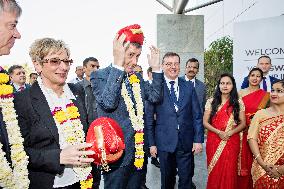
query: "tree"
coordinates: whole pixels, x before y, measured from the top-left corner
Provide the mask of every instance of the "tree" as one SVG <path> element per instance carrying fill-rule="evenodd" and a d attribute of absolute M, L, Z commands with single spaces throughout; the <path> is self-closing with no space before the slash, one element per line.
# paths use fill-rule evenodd
<path fill-rule="evenodd" d="M 225 36 L 212 42 L 209 46 L 209 50 L 205 50 L 204 57 L 204 62 L 205 66 L 204 70 L 205 76 L 205 83 L 207 87 L 207 95 L 208 97 L 212 97 L 214 93 L 215 88 L 219 78 L 222 73 L 231 73 L 232 75 L 233 67 L 233 41 L 229 36 Z"/>

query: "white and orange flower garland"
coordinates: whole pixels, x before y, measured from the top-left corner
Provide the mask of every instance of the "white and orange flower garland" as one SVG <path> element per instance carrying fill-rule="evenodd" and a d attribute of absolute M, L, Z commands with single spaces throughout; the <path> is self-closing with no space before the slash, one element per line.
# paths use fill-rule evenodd
<path fill-rule="evenodd" d="M 22 137 L 18 123 L 16 112 L 14 108 L 14 104 L 13 87 L 5 84 L 9 81 L 9 76 L 5 73 L 0 73 L 0 106 L 2 110 L 3 120 L 5 123 L 8 136 L 9 143 L 11 150 L 11 156 L 12 166 L 10 166 L 5 156 L 6 155 L 2 148 L 3 146 L 0 142 L 0 186 L 5 189 L 28 189 L 29 187 L 28 171 L 27 167 L 28 163 L 28 157 L 24 149 L 23 143 L 24 139 Z"/>
<path fill-rule="evenodd" d="M 59 133 L 63 134 L 64 141 L 69 145 L 74 145 L 82 143 L 86 142 L 85 141 L 85 135 L 83 131 L 83 126 L 80 120 L 80 115 L 78 111 L 78 108 L 74 105 L 72 101 L 66 105 L 66 111 L 65 111 L 60 107 L 55 107 L 53 111 L 52 112 L 53 117 L 56 123 Z M 89 163 L 88 165 L 86 165 L 74 166 L 73 169 L 76 173 L 80 180 L 81 186 L 82 189 L 86 189 L 91 188 L 93 180 L 90 174 L 92 168 L 91 167 Z"/>
<path fill-rule="evenodd" d="M 132 86 L 133 93 L 135 102 L 136 102 L 136 112 L 135 114 L 134 104 L 131 99 L 131 98 L 128 93 L 126 86 L 126 85 L 123 81 L 122 86 L 121 93 L 124 99 L 130 119 L 132 126 L 135 131 L 135 137 L 134 135 L 135 143 L 135 159 L 134 163 L 135 167 L 139 170 L 142 169 L 144 161 L 144 152 L 143 148 L 144 142 L 144 131 L 143 133 L 144 126 L 144 122 L 143 117 L 144 113 L 143 108 L 144 110 L 141 94 L 140 81 L 135 74 L 134 74 L 129 77 L 129 81 Z"/>

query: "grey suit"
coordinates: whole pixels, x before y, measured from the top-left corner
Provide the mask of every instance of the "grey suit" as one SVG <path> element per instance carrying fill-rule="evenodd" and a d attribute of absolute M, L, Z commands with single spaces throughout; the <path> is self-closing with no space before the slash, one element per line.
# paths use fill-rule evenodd
<path fill-rule="evenodd" d="M 129 188 L 134 189 L 140 187 L 141 177 L 141 171 L 136 171 L 133 164 L 135 155 L 134 138 L 135 133 L 129 118 L 129 114 L 122 96 L 121 95 L 121 86 L 126 74 L 125 72 L 111 66 L 106 68 L 92 73 L 91 77 L 91 81 L 93 88 L 97 103 L 97 111 L 98 117 L 109 117 L 117 121 L 123 131 L 124 136 L 125 148 L 124 154 L 122 158 L 118 161 L 110 166 L 112 170 L 110 173 L 104 174 L 105 188 L 112 189 L 122 189 Z M 145 104 L 145 98 L 153 103 L 159 102 L 162 98 L 162 93 L 163 73 L 153 73 L 153 81 L 152 85 L 146 85 L 140 74 L 136 75 L 140 78 L 141 94 L 143 100 L 143 104 Z"/>
<path fill-rule="evenodd" d="M 201 81 L 196 78 L 195 81 L 195 89 L 198 99 L 200 107 L 202 111 L 202 113 L 203 113 L 205 109 L 206 97 L 206 85 Z M 181 78 L 185 80 L 185 76 L 181 77 Z"/>

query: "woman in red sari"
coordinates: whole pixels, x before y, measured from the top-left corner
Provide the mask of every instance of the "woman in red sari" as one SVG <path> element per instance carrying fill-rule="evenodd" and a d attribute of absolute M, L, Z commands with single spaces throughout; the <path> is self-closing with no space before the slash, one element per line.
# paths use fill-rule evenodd
<path fill-rule="evenodd" d="M 254 189 L 283 189 L 284 187 L 284 121 L 284 79 L 273 84 L 270 99 L 271 105 L 268 109 L 259 110 L 255 115 L 251 122 L 248 133 L 248 140 L 250 148 L 254 156 L 254 161 L 252 167 L 252 173 L 253 183 Z"/>
<path fill-rule="evenodd" d="M 208 130 L 206 149 L 208 170 L 208 178 L 207 189 L 237 189 L 237 163 L 240 146 L 240 141 L 239 132 L 245 128 L 245 109 L 242 100 L 238 96 L 235 80 L 230 74 L 222 74 L 220 78 L 213 98 L 208 100 L 206 104 L 203 120 L 203 124 Z"/>
<path fill-rule="evenodd" d="M 257 111 L 264 108 L 268 105 L 270 94 L 267 92 L 259 88 L 259 85 L 263 77 L 263 73 L 261 69 L 257 68 L 253 68 L 249 73 L 248 78 L 249 83 L 249 87 L 245 89 L 240 90 L 239 94 L 243 101 L 245 106 L 246 124 L 246 128 L 240 134 L 240 152 L 238 162 L 238 185 L 240 189 L 252 189 L 253 185 L 251 173 L 251 169 L 253 160 L 252 154 L 247 141 L 248 130 L 250 122 L 254 115 Z"/>

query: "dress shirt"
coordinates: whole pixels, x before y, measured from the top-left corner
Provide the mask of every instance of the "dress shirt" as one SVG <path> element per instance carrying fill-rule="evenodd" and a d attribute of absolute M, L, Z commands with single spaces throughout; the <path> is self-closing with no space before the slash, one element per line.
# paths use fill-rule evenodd
<path fill-rule="evenodd" d="M 193 79 L 189 80 L 187 76 L 185 74 L 185 80 L 187 81 L 191 81 L 192 82 L 194 87 L 195 87 L 196 80 L 195 76 Z"/>

